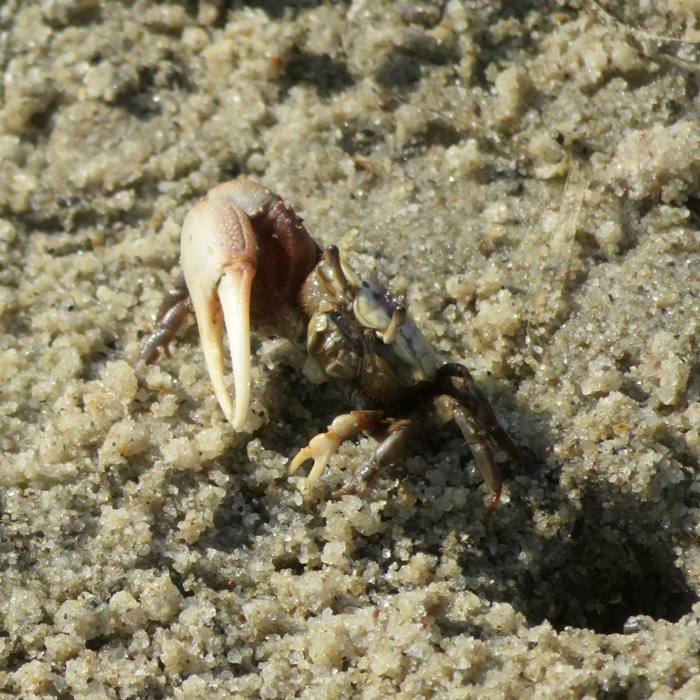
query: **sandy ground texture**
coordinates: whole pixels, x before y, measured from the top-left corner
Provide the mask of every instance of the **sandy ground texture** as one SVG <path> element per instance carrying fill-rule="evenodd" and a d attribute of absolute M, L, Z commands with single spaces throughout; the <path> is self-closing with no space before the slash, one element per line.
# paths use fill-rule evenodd
<path fill-rule="evenodd" d="M 0 118 L 0 498 L 0 695 L 15 698 L 416 698 L 699 698 L 700 368 L 700 148 L 697 2 L 634 3 L 466 1 L 400 3 L 371 1 L 103 2 L 96 0 L 6 1 L 0 8 L 2 75 Z M 372 260 L 409 307 L 443 361 L 462 362 L 472 371 L 524 453 L 521 461 L 504 465 L 504 502 L 485 528 L 486 490 L 458 430 L 450 428 L 411 443 L 396 464 L 382 473 L 366 497 L 325 498 L 371 455 L 375 442 L 367 436 L 344 444 L 316 488 L 285 474 L 291 457 L 353 400 L 340 385 L 313 386 L 302 373 L 306 351 L 283 327 L 254 337 L 253 398 L 247 432 L 233 433 L 213 397 L 194 325 L 189 322 L 158 366 L 135 370 L 139 348 L 178 265 L 178 232 L 187 209 L 213 185 L 241 175 L 258 180 L 285 196 L 318 240 Z"/>

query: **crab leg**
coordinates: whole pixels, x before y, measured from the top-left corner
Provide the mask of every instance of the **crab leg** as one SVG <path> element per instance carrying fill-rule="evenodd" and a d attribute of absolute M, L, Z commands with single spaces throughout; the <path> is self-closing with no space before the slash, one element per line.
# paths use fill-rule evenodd
<path fill-rule="evenodd" d="M 381 469 L 391 464 L 397 458 L 411 435 L 412 423 L 409 419 L 391 420 L 385 437 L 375 450 L 370 460 L 354 474 L 350 481 L 331 495 L 334 500 L 339 500 L 345 495 L 353 495 L 365 489 L 374 479 Z"/>
<path fill-rule="evenodd" d="M 489 520 L 500 500 L 502 488 L 502 481 L 500 472 L 493 449 L 487 436 L 491 434 L 493 427 L 491 421 L 484 423 L 475 412 L 461 400 L 449 395 L 442 394 L 433 398 L 434 408 L 434 414 L 433 418 L 439 427 L 452 421 L 458 426 L 480 472 L 490 495 L 485 521 Z M 483 403 L 478 406 L 482 414 L 486 414 L 495 423 L 495 417 L 488 403 Z M 485 397 L 479 391 L 479 398 L 486 402 Z"/>
<path fill-rule="evenodd" d="M 226 417 L 237 431 L 243 427 L 247 415 L 250 398 L 250 292 L 257 265 L 257 248 L 255 234 L 248 215 L 239 205 L 237 193 L 224 185 L 216 188 L 188 213 L 183 225 L 181 240 L 181 265 L 197 320 L 206 364 L 217 399 Z M 224 372 L 222 339 L 224 322 L 226 326 L 231 355 L 236 399 L 234 408 L 224 382 Z"/>
<path fill-rule="evenodd" d="M 172 287 L 167 292 L 156 315 L 157 328 L 145 338 L 138 360 L 140 366 L 153 364 L 162 353 L 169 355 L 169 345 L 186 317 L 192 310 L 190 296 L 182 272 L 174 281 Z"/>
<path fill-rule="evenodd" d="M 487 522 L 495 510 L 500 500 L 502 488 L 502 482 L 499 468 L 495 458 L 494 452 L 488 440 L 481 432 L 483 428 L 474 417 L 462 406 L 455 403 L 452 409 L 453 419 L 460 429 L 466 442 L 472 453 L 476 465 L 480 472 L 490 494 L 490 499 L 485 518 Z"/>

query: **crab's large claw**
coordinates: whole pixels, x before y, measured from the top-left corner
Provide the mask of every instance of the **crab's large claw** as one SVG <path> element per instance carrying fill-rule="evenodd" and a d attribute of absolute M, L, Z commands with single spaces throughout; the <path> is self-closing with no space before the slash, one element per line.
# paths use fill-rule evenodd
<path fill-rule="evenodd" d="M 207 367 L 217 399 L 226 417 L 237 431 L 243 427 L 247 415 L 250 397 L 250 302 L 251 288 L 257 265 L 257 247 L 255 233 L 241 201 L 241 189 L 231 182 L 215 188 L 189 212 L 184 222 L 181 237 L 181 265 L 196 317 Z M 235 385 L 235 410 L 223 381 L 224 375 L 222 336 L 224 322 L 227 330 Z"/>
<path fill-rule="evenodd" d="M 250 318 L 283 318 L 285 309 L 297 310 L 300 287 L 319 259 L 320 249 L 303 227 L 301 219 L 278 195 L 256 182 L 240 179 L 217 186 L 191 210 L 184 221 L 181 238 L 181 265 L 186 285 L 197 320 L 207 367 L 218 401 L 224 413 L 235 429 L 240 431 L 246 420 L 250 398 Z M 142 355 L 144 363 L 152 362 L 172 338 L 185 315 L 189 303 L 179 283 L 159 311 L 159 327 L 146 341 Z M 227 331 L 234 375 L 235 409 L 224 385 L 222 338 L 224 323 Z"/>

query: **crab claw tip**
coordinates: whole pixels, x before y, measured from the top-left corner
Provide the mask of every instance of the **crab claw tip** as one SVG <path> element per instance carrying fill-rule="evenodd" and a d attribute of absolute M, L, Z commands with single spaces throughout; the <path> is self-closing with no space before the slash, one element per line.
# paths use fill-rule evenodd
<path fill-rule="evenodd" d="M 251 373 L 249 303 L 251 286 L 255 271 L 254 266 L 243 262 L 225 271 L 218 286 L 219 299 L 222 307 L 229 343 L 234 378 L 235 398 L 235 409 L 226 415 L 235 430 L 241 431 L 246 421 L 250 400 L 250 377 Z M 222 409 L 226 412 L 222 403 Z"/>

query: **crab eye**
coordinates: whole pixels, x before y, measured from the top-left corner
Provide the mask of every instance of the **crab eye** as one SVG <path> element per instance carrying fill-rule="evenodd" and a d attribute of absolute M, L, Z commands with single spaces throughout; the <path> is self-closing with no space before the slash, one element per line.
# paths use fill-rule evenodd
<path fill-rule="evenodd" d="M 390 326 L 392 319 L 392 315 L 386 305 L 382 303 L 372 289 L 363 285 L 361 288 L 357 289 L 353 305 L 353 311 L 358 321 L 365 327 L 382 333 Z"/>
<path fill-rule="evenodd" d="M 407 312 L 404 306 L 396 305 L 388 306 L 385 300 L 372 291 L 368 284 L 364 282 L 362 288 L 357 290 L 353 308 L 354 313 L 359 322 L 365 327 L 376 331 L 386 345 L 391 345 L 396 339 L 407 319 Z"/>

